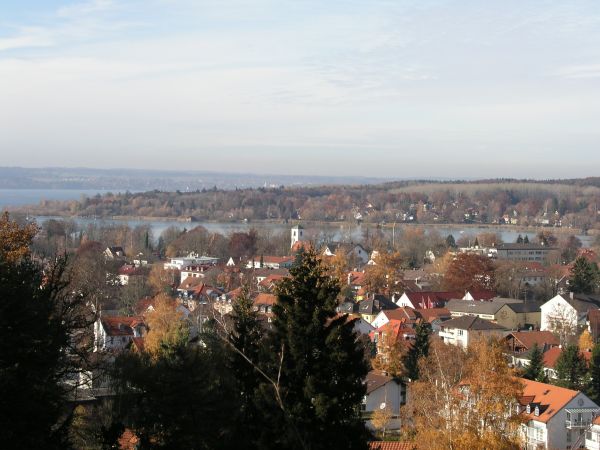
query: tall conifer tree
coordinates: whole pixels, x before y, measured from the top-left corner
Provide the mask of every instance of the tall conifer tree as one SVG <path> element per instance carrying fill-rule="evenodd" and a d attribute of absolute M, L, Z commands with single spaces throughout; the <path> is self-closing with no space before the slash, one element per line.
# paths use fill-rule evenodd
<path fill-rule="evenodd" d="M 365 427 L 361 419 L 360 407 L 365 391 L 363 380 L 367 373 L 362 350 L 350 321 L 345 317 L 336 317 L 335 310 L 339 288 L 336 282 L 327 276 L 315 253 L 311 251 L 299 256 L 298 264 L 290 270 L 291 278 L 284 280 L 278 288 L 278 301 L 274 308 L 273 332 L 269 342 L 269 353 L 270 376 L 275 384 L 264 386 L 263 392 L 266 403 L 267 422 L 272 426 L 264 427 L 263 445 L 270 448 L 333 449 L 366 449 Z M 278 405 L 280 414 L 273 416 L 273 403 Z"/>

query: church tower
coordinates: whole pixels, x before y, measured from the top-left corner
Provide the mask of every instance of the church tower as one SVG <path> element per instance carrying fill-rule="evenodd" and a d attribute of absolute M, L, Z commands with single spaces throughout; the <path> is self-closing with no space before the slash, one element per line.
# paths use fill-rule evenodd
<path fill-rule="evenodd" d="M 304 230 L 302 226 L 301 225 L 297 225 L 291 228 L 291 247 L 293 247 L 296 242 L 299 242 L 304 241 Z"/>

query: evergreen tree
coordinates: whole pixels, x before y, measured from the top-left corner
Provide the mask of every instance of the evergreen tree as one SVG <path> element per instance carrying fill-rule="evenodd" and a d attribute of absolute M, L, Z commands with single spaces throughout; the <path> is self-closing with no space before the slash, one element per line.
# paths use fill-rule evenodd
<path fill-rule="evenodd" d="M 585 360 L 579 351 L 577 345 L 569 344 L 562 351 L 556 362 L 555 367 L 557 378 L 555 385 L 581 391 L 586 384 L 587 369 Z"/>
<path fill-rule="evenodd" d="M 52 449 L 68 448 L 67 434 L 72 412 L 68 406 L 67 399 L 72 389 L 64 382 L 83 367 L 86 348 L 81 341 L 90 336 L 83 332 L 91 325 L 83 313 L 83 298 L 72 296 L 63 281 L 66 264 L 62 261 L 45 271 L 27 258 L 9 263 L 0 252 L 0 399 L 0 440 L 4 448 L 19 449 L 39 448 Z"/>
<path fill-rule="evenodd" d="M 429 339 L 432 332 L 431 326 L 428 322 L 422 321 L 416 326 L 416 339 L 408 351 L 404 359 L 404 363 L 406 375 L 411 381 L 415 381 L 419 379 L 419 369 L 418 365 L 420 358 L 428 356 L 430 343 Z"/>
<path fill-rule="evenodd" d="M 588 395 L 594 402 L 599 403 L 600 401 L 600 344 L 595 344 L 593 348 L 590 362 L 589 367 L 589 376 L 590 378 L 588 388 Z"/>
<path fill-rule="evenodd" d="M 456 244 L 455 239 L 452 234 L 449 234 L 446 239 L 446 246 L 449 248 L 456 248 Z"/>
<path fill-rule="evenodd" d="M 521 234 L 519 234 L 517 239 L 516 242 L 516 243 L 521 244 L 524 242 L 523 238 Z"/>
<path fill-rule="evenodd" d="M 366 431 L 361 419 L 360 405 L 365 394 L 363 380 L 367 373 L 361 346 L 353 329 L 353 323 L 344 316 L 337 318 L 335 310 L 339 288 L 336 282 L 327 276 L 314 251 L 309 251 L 300 256 L 299 264 L 290 269 L 291 278 L 281 281 L 278 290 L 278 301 L 274 308 L 273 332 L 268 342 L 267 353 L 268 374 L 273 383 L 262 385 L 261 398 L 265 417 L 261 444 L 267 448 L 339 449 L 366 449 Z"/>
<path fill-rule="evenodd" d="M 585 257 L 581 256 L 576 259 L 571 271 L 571 275 L 569 279 L 569 287 L 572 292 L 577 293 L 591 294 L 596 290 L 598 279 L 598 268 L 596 264 L 588 261 Z"/>
<path fill-rule="evenodd" d="M 523 243 L 525 244 L 529 244 L 530 242 L 528 236 L 529 235 L 525 235 L 523 239 Z"/>
<path fill-rule="evenodd" d="M 264 266 L 264 256 L 265 255 L 261 254 L 260 259 L 260 268 L 263 268 Z"/>
<path fill-rule="evenodd" d="M 202 345 L 195 343 L 181 343 L 170 345 L 168 350 L 157 355 L 146 352 L 125 352 L 116 359 L 113 377 L 117 382 L 112 426 L 108 430 L 130 428 L 140 440 L 140 449 L 221 449 L 234 448 L 235 438 L 232 425 L 238 406 L 231 375 L 226 369 L 224 358 L 227 353 L 222 343 L 209 332 L 201 336 Z M 106 448 L 117 448 L 114 442 L 106 442 Z M 119 434 L 111 433 L 113 438 Z"/>
<path fill-rule="evenodd" d="M 253 308 L 253 303 L 249 296 L 248 287 L 243 287 L 242 293 L 234 303 L 232 312 L 233 328 L 228 337 L 232 347 L 228 364 L 229 369 L 235 380 L 235 387 L 240 405 L 237 423 L 235 430 L 235 436 L 239 443 L 248 446 L 256 436 L 260 427 L 264 426 L 260 418 L 255 405 L 255 397 L 257 388 L 262 380 L 256 366 L 259 362 L 260 347 L 263 330 L 259 321 L 257 312 Z"/>
<path fill-rule="evenodd" d="M 545 382 L 547 379 L 544 372 L 544 368 L 543 355 L 542 351 L 536 343 L 532 347 L 530 354 L 530 361 L 523 373 L 523 378 L 531 380 Z"/>

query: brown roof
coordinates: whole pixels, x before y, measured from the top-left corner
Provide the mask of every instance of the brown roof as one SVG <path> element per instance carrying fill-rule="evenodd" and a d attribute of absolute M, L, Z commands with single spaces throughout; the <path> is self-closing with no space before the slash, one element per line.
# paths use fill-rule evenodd
<path fill-rule="evenodd" d="M 415 311 L 424 321 L 431 322 L 437 319 L 451 318 L 451 314 L 449 310 L 445 308 L 432 308 L 428 309 L 416 309 Z"/>
<path fill-rule="evenodd" d="M 275 295 L 267 293 L 259 293 L 256 297 L 253 302 L 254 305 L 273 305 L 277 302 L 277 297 Z"/>
<path fill-rule="evenodd" d="M 539 416 L 535 416 L 533 408 L 528 415 L 525 409 L 521 414 L 526 420 L 534 420 L 540 422 L 545 423 L 549 420 L 580 393 L 577 391 L 568 389 L 544 383 L 524 379 L 520 379 L 523 385 L 523 394 L 519 401 L 522 406 L 526 406 L 527 404 L 534 403 L 539 405 Z"/>
<path fill-rule="evenodd" d="M 393 380 L 393 378 L 381 371 L 375 370 L 371 370 L 367 375 L 364 381 L 366 385 L 366 393 L 369 394 Z"/>
<path fill-rule="evenodd" d="M 279 264 L 288 262 L 292 262 L 295 258 L 292 256 L 282 256 L 284 257 L 276 256 L 262 256 L 262 261 L 265 263 L 275 264 Z"/>
<path fill-rule="evenodd" d="M 370 441 L 369 444 L 369 450 L 414 450 L 417 448 L 415 444 L 410 442 L 392 441 Z"/>
<path fill-rule="evenodd" d="M 546 345 L 551 347 L 560 345 L 560 341 L 552 332 L 548 331 L 529 331 L 527 332 L 513 332 L 508 336 L 513 336 L 517 340 L 528 350 L 532 348 L 534 344 L 538 345 L 540 349 L 543 349 Z"/>
<path fill-rule="evenodd" d="M 400 320 L 413 321 L 417 319 L 418 317 L 414 309 L 407 307 L 402 307 L 392 310 L 387 310 L 383 311 L 383 312 L 389 320 Z"/>
<path fill-rule="evenodd" d="M 105 316 L 100 319 L 103 326 L 107 334 L 111 336 L 133 336 L 133 328 L 143 323 L 143 317 Z"/>

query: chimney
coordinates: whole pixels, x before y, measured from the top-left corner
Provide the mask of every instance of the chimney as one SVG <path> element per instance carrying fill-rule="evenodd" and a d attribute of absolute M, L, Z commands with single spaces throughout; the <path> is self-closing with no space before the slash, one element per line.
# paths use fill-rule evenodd
<path fill-rule="evenodd" d="M 569 294 L 570 299 L 573 300 L 574 298 L 574 294 L 575 293 L 571 292 Z"/>

